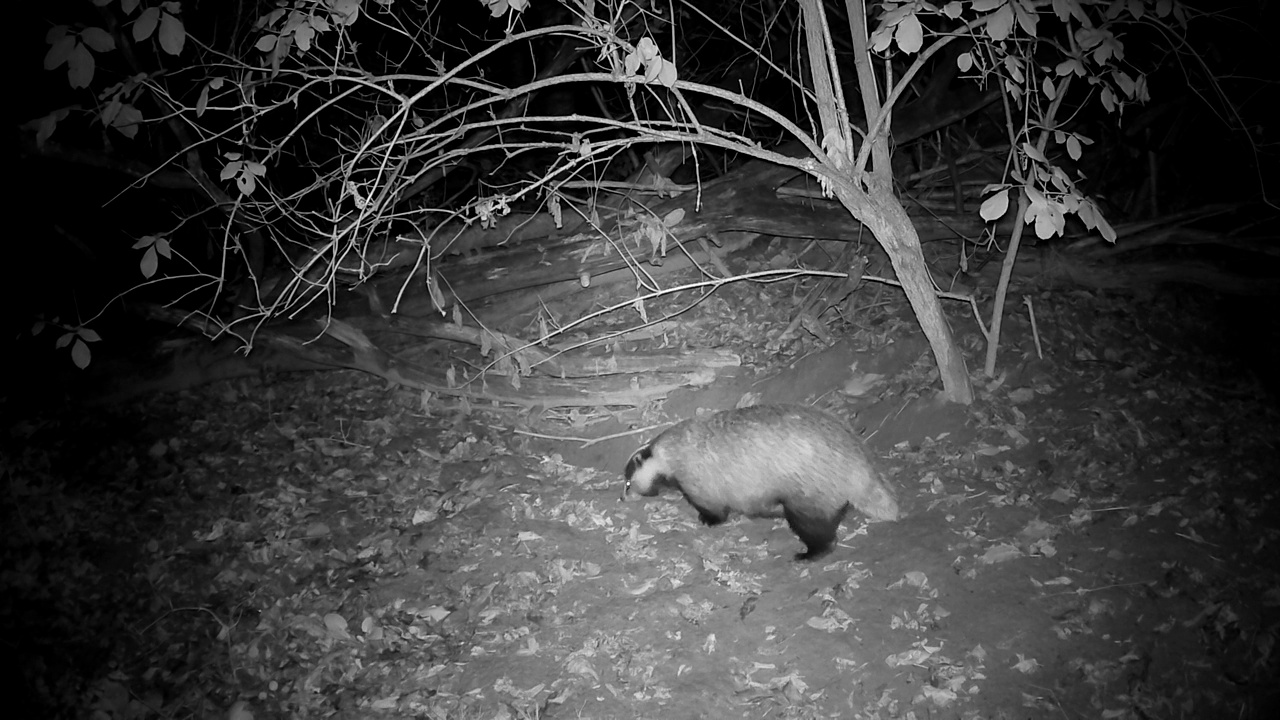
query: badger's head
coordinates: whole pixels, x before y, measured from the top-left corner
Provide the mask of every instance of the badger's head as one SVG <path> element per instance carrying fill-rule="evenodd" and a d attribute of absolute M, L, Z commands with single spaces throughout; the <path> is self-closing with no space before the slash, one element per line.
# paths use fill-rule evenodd
<path fill-rule="evenodd" d="M 659 458 L 653 453 L 653 445 L 649 444 L 636 451 L 631 457 L 626 465 L 625 474 L 626 482 L 621 500 L 627 500 L 642 496 L 653 496 L 659 493 L 661 484 L 665 477 Z"/>

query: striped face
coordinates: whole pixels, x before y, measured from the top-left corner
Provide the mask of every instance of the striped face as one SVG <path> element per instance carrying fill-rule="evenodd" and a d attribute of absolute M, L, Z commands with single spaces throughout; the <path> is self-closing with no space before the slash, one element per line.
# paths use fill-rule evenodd
<path fill-rule="evenodd" d="M 662 474 L 657 470 L 658 461 L 653 455 L 652 445 L 646 445 L 631 456 L 625 470 L 626 483 L 622 499 L 633 498 L 637 496 L 653 496 L 658 494 Z"/>

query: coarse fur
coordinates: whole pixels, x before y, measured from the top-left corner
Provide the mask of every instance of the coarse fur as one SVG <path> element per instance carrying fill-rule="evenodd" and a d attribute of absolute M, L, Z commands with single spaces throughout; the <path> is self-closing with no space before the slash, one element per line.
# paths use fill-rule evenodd
<path fill-rule="evenodd" d="M 667 487 L 679 489 L 706 525 L 718 525 L 734 512 L 754 517 L 784 517 L 793 531 L 808 548 L 796 558 L 809 560 L 828 553 L 836 540 L 840 522 L 851 505 L 873 521 L 895 521 L 901 516 L 896 498 L 869 460 L 861 442 L 845 424 L 828 414 L 807 407 L 790 405 L 763 405 L 720 412 L 680 422 L 637 451 L 627 463 L 624 499 L 656 495 Z"/>

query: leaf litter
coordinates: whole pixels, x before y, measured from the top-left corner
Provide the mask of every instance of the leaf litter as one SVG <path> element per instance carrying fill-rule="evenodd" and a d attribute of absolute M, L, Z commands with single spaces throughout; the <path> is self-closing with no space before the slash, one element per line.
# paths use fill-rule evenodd
<path fill-rule="evenodd" d="M 1045 326 L 1048 359 L 1036 359 L 1012 322 L 1002 377 L 981 380 L 966 425 L 877 450 L 891 467 L 909 515 L 898 523 L 870 526 L 848 518 L 838 550 L 814 564 L 793 563 L 794 538 L 781 523 L 739 520 L 705 529 L 686 505 L 668 498 L 620 506 L 619 472 L 566 465 L 553 444 L 509 432 L 506 415 L 419 412 L 418 398 L 351 373 L 224 383 L 97 413 L 15 421 L 6 440 L 2 624 L 19 711 L 104 718 L 271 717 L 575 718 L 1262 717 L 1276 706 L 1280 587 L 1277 575 L 1277 413 L 1256 383 L 1212 351 L 1212 320 L 1196 301 L 1075 294 L 1052 298 L 1060 310 Z M 902 393 L 901 378 L 877 385 L 881 393 Z"/>

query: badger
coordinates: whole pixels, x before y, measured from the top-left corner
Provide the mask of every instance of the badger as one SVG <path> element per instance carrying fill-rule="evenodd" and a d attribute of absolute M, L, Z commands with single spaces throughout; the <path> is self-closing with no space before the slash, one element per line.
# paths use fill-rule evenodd
<path fill-rule="evenodd" d="M 794 405 L 763 405 L 723 411 L 677 423 L 632 455 L 626 467 L 623 500 L 656 495 L 665 487 L 677 488 L 697 511 L 703 524 L 713 526 L 724 522 L 732 511 L 754 517 L 783 517 L 807 549 L 795 557 L 800 560 L 815 559 L 829 553 L 836 539 L 839 525 L 851 505 L 873 521 L 896 521 L 900 516 L 898 501 L 868 458 L 862 443 L 844 423 L 821 411 Z"/>

